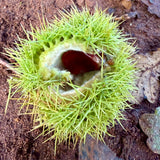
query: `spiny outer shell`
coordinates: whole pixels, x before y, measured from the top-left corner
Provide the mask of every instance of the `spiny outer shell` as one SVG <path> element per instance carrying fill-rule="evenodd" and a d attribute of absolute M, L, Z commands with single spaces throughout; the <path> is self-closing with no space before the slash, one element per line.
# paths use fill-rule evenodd
<path fill-rule="evenodd" d="M 20 45 L 17 44 L 17 50 L 10 49 L 8 52 L 11 57 L 17 61 L 18 66 L 15 70 L 19 73 L 18 77 L 13 77 L 9 82 L 11 88 L 17 87 L 16 92 L 21 92 L 24 102 L 22 106 L 33 104 L 33 108 L 29 110 L 32 114 L 36 114 L 35 118 L 35 122 L 39 122 L 39 125 L 35 126 L 35 129 L 42 126 L 45 128 L 43 133 L 55 131 L 54 132 L 50 139 L 55 138 L 57 143 L 72 137 L 74 143 L 78 139 L 75 137 L 80 137 L 81 140 L 85 140 L 87 134 L 102 140 L 103 139 L 102 135 L 107 133 L 107 129 L 106 126 L 110 127 L 115 125 L 115 119 L 119 122 L 123 118 L 122 111 L 129 106 L 126 102 L 133 97 L 130 93 L 134 88 L 134 75 L 135 71 L 131 56 L 134 52 L 134 48 L 127 43 L 127 38 L 117 29 L 118 23 L 113 21 L 113 17 L 105 14 L 103 11 L 96 10 L 92 16 L 86 8 L 81 12 L 74 8 L 70 13 L 62 14 L 61 20 L 56 20 L 47 26 L 44 24 L 42 28 L 36 31 L 32 27 L 31 37 L 32 35 L 33 40 L 29 39 L 29 34 L 27 33 L 28 40 L 22 40 Z M 77 91 L 77 86 L 68 82 L 74 89 L 76 93 L 76 98 L 70 98 L 62 96 L 58 89 L 66 82 L 66 77 L 61 79 L 50 76 L 45 69 L 43 76 L 41 69 L 44 67 L 42 61 L 46 59 L 45 55 L 52 52 L 60 44 L 74 43 L 82 45 L 81 49 L 89 53 L 97 54 L 102 53 L 113 56 L 114 64 L 111 71 L 108 72 L 102 68 L 100 72 L 101 74 L 100 79 L 95 79 L 90 86 L 85 87 L 84 94 Z M 54 90 L 56 94 L 52 94 Z"/>

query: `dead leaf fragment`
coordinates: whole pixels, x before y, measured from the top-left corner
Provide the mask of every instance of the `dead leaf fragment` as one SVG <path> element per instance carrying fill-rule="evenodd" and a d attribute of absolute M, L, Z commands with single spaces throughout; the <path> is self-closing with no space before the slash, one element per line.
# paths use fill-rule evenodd
<path fill-rule="evenodd" d="M 140 126 L 144 133 L 148 136 L 147 143 L 148 147 L 155 153 L 160 154 L 160 108 L 159 106 L 156 110 L 155 114 L 147 114 L 147 113 L 142 115 L 139 120 L 139 122 Z"/>
<path fill-rule="evenodd" d="M 131 101 L 131 103 L 134 103 L 139 104 L 143 99 L 147 99 L 150 103 L 155 103 L 158 97 L 159 90 L 160 86 L 159 78 L 160 74 L 160 50 L 159 50 L 157 51 L 156 51 L 151 54 L 148 53 L 144 55 L 137 55 L 139 54 L 134 55 L 134 57 L 136 61 L 137 62 L 136 67 L 138 70 L 138 71 L 136 75 L 137 79 L 136 81 L 136 85 L 138 89 L 131 93 L 135 97 L 136 101 Z"/>
<path fill-rule="evenodd" d="M 124 7 L 128 10 L 130 10 L 132 6 L 132 4 L 131 0 L 122 0 L 122 2 L 121 2 Z"/>
<path fill-rule="evenodd" d="M 142 0 L 142 2 L 148 6 L 148 10 L 151 14 L 155 14 L 156 15 L 160 18 L 160 0 Z"/>

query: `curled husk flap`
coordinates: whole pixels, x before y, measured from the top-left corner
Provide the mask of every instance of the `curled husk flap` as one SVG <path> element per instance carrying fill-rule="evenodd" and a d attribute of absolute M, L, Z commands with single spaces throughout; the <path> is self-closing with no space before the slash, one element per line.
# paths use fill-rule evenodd
<path fill-rule="evenodd" d="M 127 101 L 133 98 L 130 93 L 134 88 L 134 75 L 135 71 L 133 62 L 131 56 L 134 52 L 134 48 L 127 41 L 127 39 L 118 28 L 118 24 L 111 15 L 106 15 L 104 12 L 97 9 L 92 16 L 86 8 L 81 11 L 73 7 L 70 13 L 66 12 L 61 14 L 61 20 L 56 18 L 52 23 L 43 23 L 40 29 L 35 29 L 32 27 L 32 32 L 26 32 L 27 40 L 21 39 L 16 49 L 10 49 L 6 52 L 17 62 L 15 69 L 18 75 L 9 80 L 10 89 L 16 88 L 15 92 L 12 92 L 9 96 L 10 99 L 16 92 L 20 92 L 22 96 L 18 98 L 23 101 L 22 107 L 27 106 L 26 113 L 30 113 L 34 115 L 34 121 L 37 122 L 35 128 L 44 127 L 43 134 L 54 131 L 50 138 L 55 138 L 57 143 L 72 137 L 74 143 L 76 140 L 79 136 L 81 140 L 85 139 L 87 134 L 102 140 L 102 135 L 107 133 L 107 127 L 114 126 L 115 120 L 119 122 L 123 117 L 122 112 L 128 105 Z"/>

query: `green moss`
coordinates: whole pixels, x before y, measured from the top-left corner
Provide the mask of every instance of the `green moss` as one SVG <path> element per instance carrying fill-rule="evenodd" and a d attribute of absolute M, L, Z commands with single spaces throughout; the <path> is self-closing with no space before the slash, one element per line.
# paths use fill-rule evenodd
<path fill-rule="evenodd" d="M 56 139 L 56 143 L 66 141 L 72 137 L 75 143 L 78 136 L 81 140 L 85 140 L 87 134 L 102 140 L 102 135 L 107 133 L 107 126 L 111 127 L 115 125 L 115 119 L 119 122 L 123 118 L 122 111 L 129 106 L 127 102 L 129 99 L 133 98 L 130 93 L 134 88 L 134 78 L 135 69 L 131 57 L 134 52 L 134 48 L 127 41 L 127 39 L 118 28 L 118 24 L 111 15 L 106 15 L 103 11 L 96 10 L 92 16 L 86 8 L 81 12 L 74 8 L 70 13 L 61 14 L 61 20 L 56 19 L 51 23 L 43 24 L 40 29 L 36 29 L 32 28 L 32 32 L 26 32 L 28 39 L 20 39 L 20 44 L 17 44 L 16 50 L 11 49 L 6 52 L 17 62 L 15 69 L 18 75 L 9 80 L 10 90 L 16 88 L 15 92 L 10 94 L 9 99 L 11 99 L 16 92 L 20 92 L 22 96 L 18 98 L 23 101 L 22 107 L 26 105 L 27 107 L 26 114 L 30 113 L 34 115 L 34 122 L 39 122 L 39 124 L 35 126 L 35 128 L 44 127 L 44 130 L 43 134 L 54 131 L 52 136 L 50 138 Z M 114 65 L 110 66 L 110 71 L 103 67 L 105 62 L 101 64 L 100 76 L 93 78 L 90 85 L 79 86 L 71 82 L 72 75 L 69 71 L 58 69 L 52 62 L 56 56 L 57 48 L 61 48 L 60 50 L 63 54 L 63 46 L 71 44 L 72 48 L 78 48 L 86 53 L 95 54 L 103 59 L 104 53 L 114 61 Z M 75 95 L 73 96 L 63 96 L 60 90 L 65 84 L 73 88 Z M 34 105 L 30 109 L 29 105 Z"/>

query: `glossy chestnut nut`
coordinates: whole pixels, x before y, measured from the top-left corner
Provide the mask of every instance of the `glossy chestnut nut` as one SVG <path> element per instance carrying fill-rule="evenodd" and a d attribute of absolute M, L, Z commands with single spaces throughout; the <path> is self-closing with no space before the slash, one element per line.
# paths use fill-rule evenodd
<path fill-rule="evenodd" d="M 81 51 L 70 50 L 68 51 L 63 53 L 62 58 L 61 56 L 62 63 L 65 69 L 66 69 L 72 73 L 70 74 L 72 74 L 76 75 L 81 74 L 92 71 L 99 70 L 101 65 L 101 61 L 100 57 L 99 57 L 96 55 L 85 53 Z"/>

